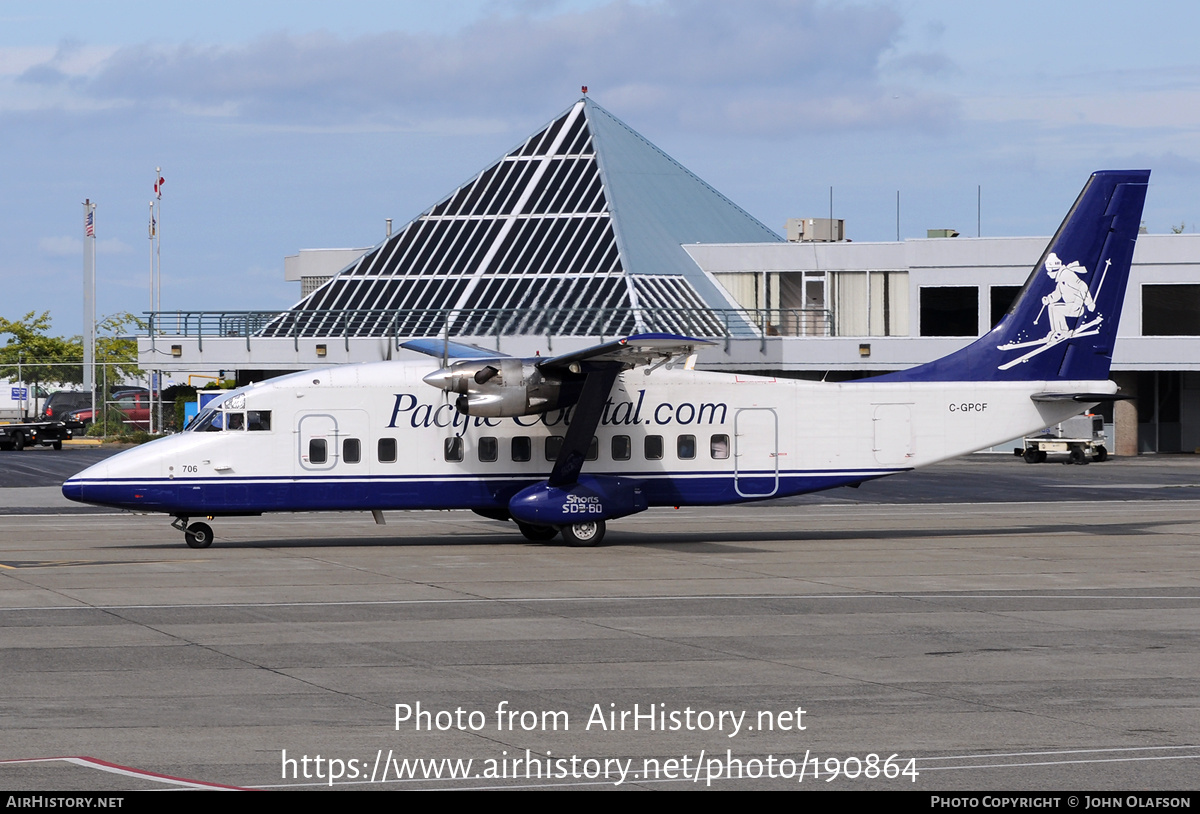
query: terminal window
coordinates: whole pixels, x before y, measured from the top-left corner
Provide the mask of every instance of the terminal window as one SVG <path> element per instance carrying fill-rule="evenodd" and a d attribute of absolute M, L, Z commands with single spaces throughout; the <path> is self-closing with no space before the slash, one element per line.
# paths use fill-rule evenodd
<path fill-rule="evenodd" d="M 920 336 L 978 336 L 979 288 L 974 286 L 949 286 L 947 287 L 920 287 Z"/>
<path fill-rule="evenodd" d="M 1006 314 L 1022 290 L 1022 286 L 990 286 L 990 324 L 993 328 Z"/>
<path fill-rule="evenodd" d="M 1192 284 L 1172 285 L 1142 285 L 1142 336 L 1200 336 L 1200 285 Z"/>

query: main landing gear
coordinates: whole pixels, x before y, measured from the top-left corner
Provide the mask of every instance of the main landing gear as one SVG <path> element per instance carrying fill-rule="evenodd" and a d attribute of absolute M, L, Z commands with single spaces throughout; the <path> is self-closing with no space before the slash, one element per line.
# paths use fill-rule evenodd
<path fill-rule="evenodd" d="M 598 545 L 603 538 L 606 530 L 605 521 L 599 520 L 558 527 L 538 525 L 518 522 L 517 525 L 522 535 L 531 542 L 547 543 L 554 539 L 561 532 L 564 544 L 574 547 L 588 547 Z"/>
<path fill-rule="evenodd" d="M 183 516 L 177 516 L 171 525 L 175 528 L 184 531 L 185 541 L 188 547 L 195 549 L 203 549 L 211 546 L 213 539 L 213 533 L 211 528 L 208 524 L 200 522 L 187 525 L 188 518 Z"/>
<path fill-rule="evenodd" d="M 606 530 L 606 526 L 604 520 L 596 520 L 561 527 L 561 531 L 565 544 L 574 547 L 588 547 L 598 545 L 602 540 Z"/>

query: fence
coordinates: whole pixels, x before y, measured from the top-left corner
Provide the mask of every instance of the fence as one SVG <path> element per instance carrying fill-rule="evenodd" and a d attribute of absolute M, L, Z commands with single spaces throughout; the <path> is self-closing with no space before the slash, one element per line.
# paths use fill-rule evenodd
<path fill-rule="evenodd" d="M 616 308 L 552 307 L 534 310 L 489 308 L 388 310 L 369 309 L 266 311 L 189 311 L 148 313 L 149 336 L 197 337 L 202 352 L 204 337 L 243 337 L 249 351 L 252 337 L 292 338 L 297 344 L 304 337 L 343 338 L 375 337 L 392 339 L 397 349 L 402 341 L 443 335 L 476 337 L 528 335 L 617 337 L 639 332 L 667 332 L 702 338 L 750 338 L 772 336 L 835 336 L 833 313 L 824 309 L 780 309 Z"/>

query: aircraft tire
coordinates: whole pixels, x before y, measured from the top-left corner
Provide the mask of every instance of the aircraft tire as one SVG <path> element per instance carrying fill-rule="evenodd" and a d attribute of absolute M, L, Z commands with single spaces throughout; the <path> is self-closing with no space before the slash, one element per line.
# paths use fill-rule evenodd
<path fill-rule="evenodd" d="M 1107 449 L 1103 445 L 1095 447 L 1093 455 L 1093 461 L 1098 462 L 1105 462 L 1109 456 Z"/>
<path fill-rule="evenodd" d="M 568 546 L 577 547 L 591 547 L 599 544 L 604 537 L 606 526 L 604 520 L 598 520 L 561 527 L 561 531 L 564 541 Z"/>
<path fill-rule="evenodd" d="M 211 527 L 204 523 L 195 523 L 187 527 L 185 534 L 185 541 L 190 548 L 201 549 L 211 546 L 213 539 L 213 535 Z"/>
<path fill-rule="evenodd" d="M 558 535 L 558 529 L 553 527 L 521 523 L 516 523 L 522 535 L 528 540 L 534 542 L 548 542 Z"/>
<path fill-rule="evenodd" d="M 1028 464 L 1035 464 L 1040 462 L 1039 457 L 1039 450 L 1032 448 L 1026 448 L 1023 454 L 1023 460 Z"/>

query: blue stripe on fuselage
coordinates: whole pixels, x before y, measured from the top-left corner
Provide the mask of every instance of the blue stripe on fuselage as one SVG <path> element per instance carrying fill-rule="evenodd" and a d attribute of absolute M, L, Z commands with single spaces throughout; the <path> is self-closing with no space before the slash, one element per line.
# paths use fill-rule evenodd
<path fill-rule="evenodd" d="M 438 478 L 382 476 L 348 477 L 207 479 L 142 479 L 68 480 L 63 486 L 63 495 L 74 501 L 120 508 L 193 516 L 228 514 L 333 510 L 506 509 L 510 499 L 520 490 L 543 480 L 526 476 L 484 478 L 464 476 Z M 695 505 L 719 505 L 815 492 L 894 474 L 908 469 L 876 469 L 856 471 L 779 472 L 778 487 L 773 491 L 775 472 L 740 476 L 741 493 L 731 473 L 631 475 L 640 481 L 650 506 Z"/>

